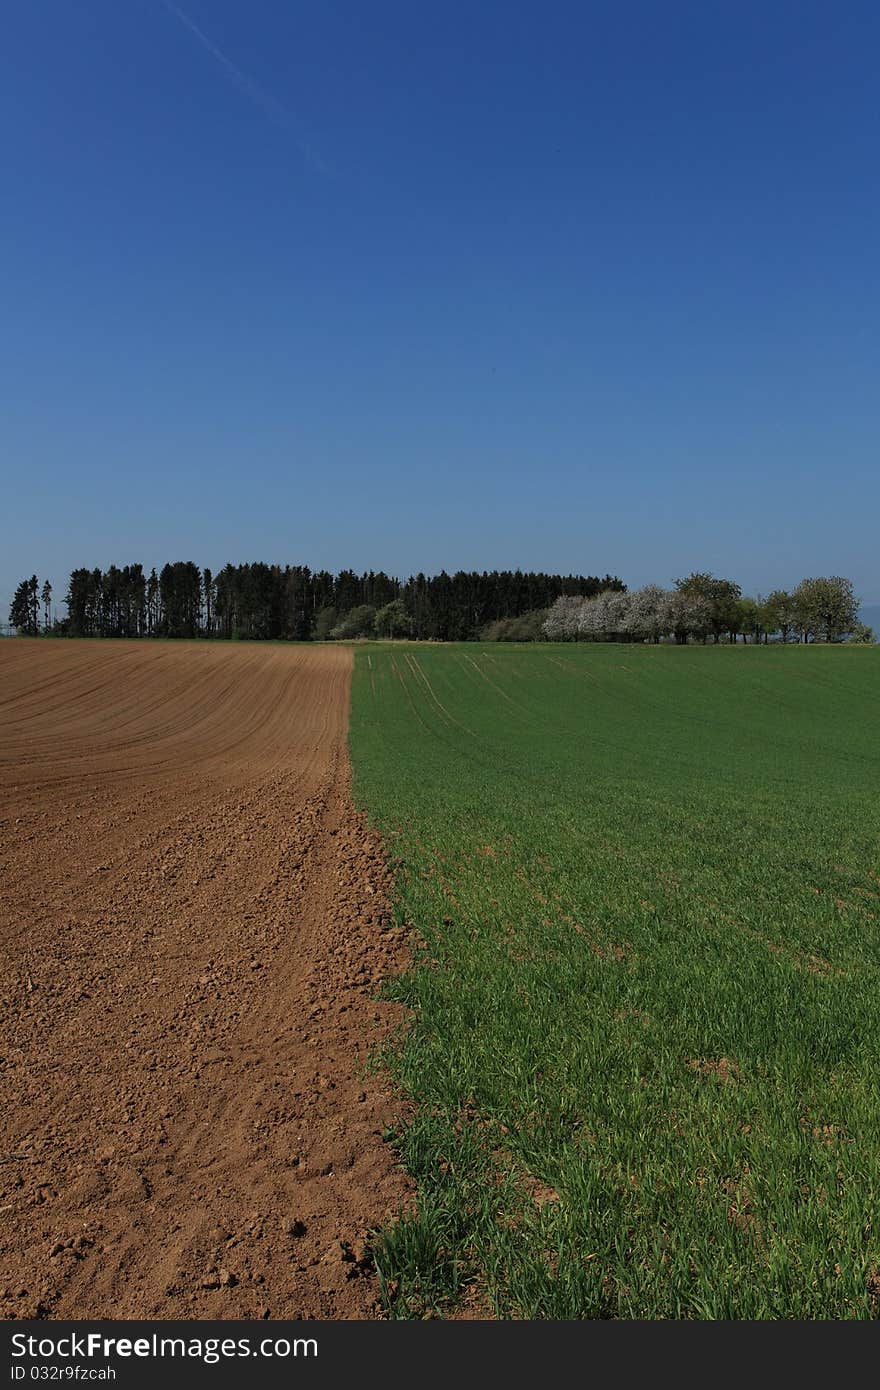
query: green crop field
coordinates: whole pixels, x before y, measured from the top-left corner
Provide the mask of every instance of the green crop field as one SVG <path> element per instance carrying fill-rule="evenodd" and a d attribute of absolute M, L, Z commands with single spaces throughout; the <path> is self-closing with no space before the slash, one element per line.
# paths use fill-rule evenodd
<path fill-rule="evenodd" d="M 470 1314 L 546 1318 L 870 1318 L 880 1309 L 880 650 L 838 647 L 688 647 L 608 645 L 438 646 L 400 644 L 357 651 L 351 733 L 356 796 L 384 833 L 397 870 L 397 911 L 419 942 L 412 970 L 392 990 L 412 1009 L 410 1026 L 385 1057 L 414 1103 L 413 1121 L 398 1138 L 402 1160 L 418 1181 L 418 1208 L 379 1236 L 376 1250 L 389 1310 L 397 1316 Z"/>

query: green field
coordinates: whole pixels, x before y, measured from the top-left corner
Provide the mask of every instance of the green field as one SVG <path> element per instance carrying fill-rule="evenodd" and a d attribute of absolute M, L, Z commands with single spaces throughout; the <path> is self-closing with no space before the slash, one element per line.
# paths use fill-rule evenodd
<path fill-rule="evenodd" d="M 414 1012 L 390 1062 L 415 1104 L 414 1121 L 398 1139 L 402 1160 L 418 1181 L 418 1212 L 381 1234 L 376 1254 L 390 1311 L 398 1317 L 472 1312 L 509 1317 L 869 1318 L 880 1309 L 880 650 L 839 647 L 437 646 L 400 644 L 357 651 L 351 734 L 356 796 L 383 832 L 397 868 L 398 914 L 421 942 L 413 969 L 393 990 Z"/>

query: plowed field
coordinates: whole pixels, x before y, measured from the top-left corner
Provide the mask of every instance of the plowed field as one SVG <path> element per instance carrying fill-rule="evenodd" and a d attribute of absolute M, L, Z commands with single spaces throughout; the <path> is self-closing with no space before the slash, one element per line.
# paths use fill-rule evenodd
<path fill-rule="evenodd" d="M 402 967 L 403 946 L 386 910 L 387 872 L 380 847 L 351 805 L 346 745 L 351 657 L 348 649 L 229 644 L 14 641 L 0 643 L 0 1312 L 7 1317 L 370 1317 L 377 1309 L 376 1277 L 364 1252 L 365 1234 L 399 1209 L 408 1189 L 381 1134 L 397 1113 L 388 1082 L 362 1069 L 369 1048 L 394 1020 L 393 1006 L 374 1001 L 378 981 Z"/>

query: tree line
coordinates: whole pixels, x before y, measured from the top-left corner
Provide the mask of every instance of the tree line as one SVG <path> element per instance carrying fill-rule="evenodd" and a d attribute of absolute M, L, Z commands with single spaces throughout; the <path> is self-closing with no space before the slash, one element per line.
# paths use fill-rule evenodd
<path fill-rule="evenodd" d="M 792 591 L 776 590 L 765 598 L 744 596 L 738 583 L 700 571 L 678 580 L 672 590 L 651 584 L 631 592 L 607 590 L 592 596 L 560 596 L 551 607 L 541 626 L 543 640 L 641 641 L 688 643 L 692 641 L 749 641 L 757 643 L 773 640 L 810 642 L 875 641 L 872 630 L 858 621 L 858 603 L 850 580 L 841 576 L 805 578 Z"/>
<path fill-rule="evenodd" d="M 67 615 L 52 617 L 52 585 L 33 576 L 20 582 L 10 606 L 9 622 L 20 634 L 115 638 L 217 638 L 231 640 L 320 640 L 365 637 L 409 637 L 419 640 L 472 640 L 494 625 L 525 620 L 530 634 L 537 636 L 547 611 L 560 596 L 581 599 L 626 588 L 616 576 L 557 575 L 516 571 L 464 572 L 417 575 L 402 581 L 383 572 L 313 571 L 309 567 L 255 563 L 223 566 L 216 574 L 189 561 L 180 561 L 146 572 L 142 564 L 74 569 L 64 599 Z"/>

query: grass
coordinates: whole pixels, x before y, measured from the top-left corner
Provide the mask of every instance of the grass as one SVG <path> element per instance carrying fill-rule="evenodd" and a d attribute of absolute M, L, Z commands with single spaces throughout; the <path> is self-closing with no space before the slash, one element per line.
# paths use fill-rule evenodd
<path fill-rule="evenodd" d="M 373 646 L 356 654 L 351 735 L 356 795 L 385 834 L 397 871 L 397 912 L 420 941 L 412 970 L 391 988 L 412 1010 L 410 1026 L 385 1056 L 416 1105 L 413 1121 L 397 1138 L 403 1163 L 418 1179 L 418 1212 L 381 1232 L 376 1251 L 389 1310 L 396 1316 L 450 1315 L 458 1309 L 525 1318 L 870 1318 L 880 1314 L 880 851 L 880 651 L 839 648 L 684 648 L 602 645 L 469 646 Z"/>

